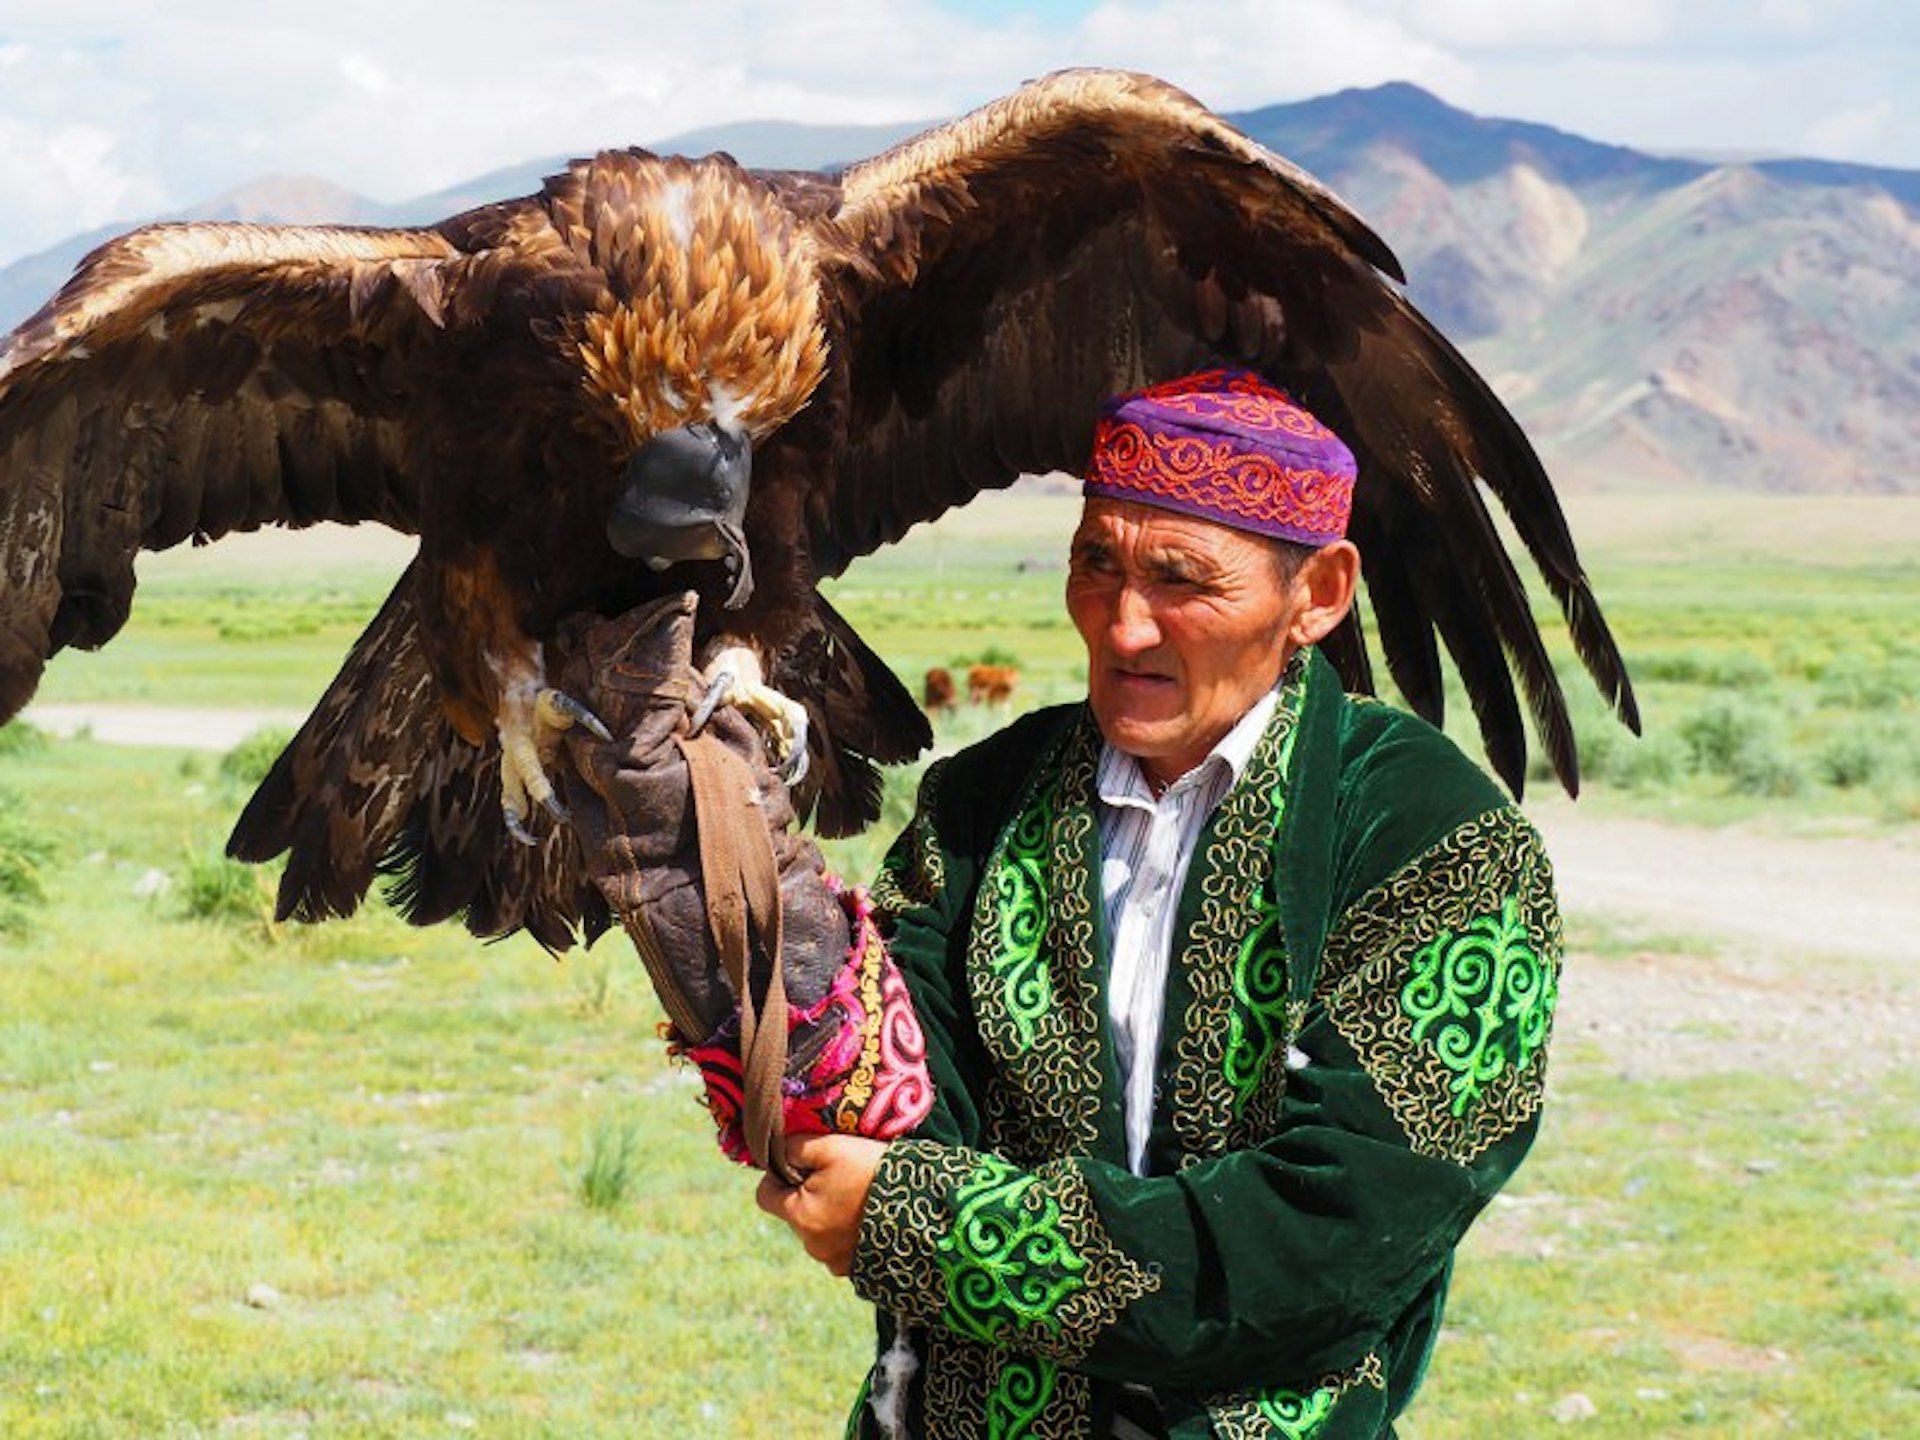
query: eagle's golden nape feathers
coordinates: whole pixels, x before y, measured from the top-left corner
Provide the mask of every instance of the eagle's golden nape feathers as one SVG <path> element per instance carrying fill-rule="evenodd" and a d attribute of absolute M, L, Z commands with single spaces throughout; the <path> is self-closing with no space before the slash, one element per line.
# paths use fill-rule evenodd
<path fill-rule="evenodd" d="M 573 168 L 575 186 L 560 190 L 555 209 L 584 260 L 606 272 L 609 286 L 598 307 L 583 319 L 578 346 L 588 392 L 613 408 L 629 442 L 636 447 L 655 434 L 707 417 L 724 420 L 759 440 L 793 417 L 809 398 L 826 370 L 826 339 L 814 269 L 816 241 L 763 184 L 723 156 L 696 161 L 631 152 L 608 152 Z"/>

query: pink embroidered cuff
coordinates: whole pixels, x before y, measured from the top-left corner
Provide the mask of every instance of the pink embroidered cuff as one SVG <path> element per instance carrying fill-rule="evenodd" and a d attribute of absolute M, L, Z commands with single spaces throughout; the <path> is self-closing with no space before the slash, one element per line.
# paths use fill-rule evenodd
<path fill-rule="evenodd" d="M 924 1038 L 904 982 L 874 922 L 872 906 L 863 887 L 844 888 L 828 877 L 851 922 L 852 937 L 846 962 L 823 997 L 812 1006 L 789 1012 L 789 1069 L 783 1084 L 787 1135 L 841 1133 L 888 1140 L 911 1132 L 929 1112 L 933 1098 Z M 688 1058 L 699 1068 L 706 1087 L 706 1104 L 716 1120 L 721 1148 L 734 1160 L 750 1164 L 740 1124 L 742 1087 L 737 1022 L 731 1022 L 697 1046 L 670 1041 L 671 1053 Z"/>

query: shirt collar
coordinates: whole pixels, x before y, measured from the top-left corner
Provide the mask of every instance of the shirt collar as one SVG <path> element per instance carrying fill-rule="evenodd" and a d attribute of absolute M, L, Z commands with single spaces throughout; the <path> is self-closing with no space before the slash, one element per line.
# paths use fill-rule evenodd
<path fill-rule="evenodd" d="M 1183 794 L 1213 778 L 1224 776 L 1228 782 L 1219 786 L 1214 798 L 1224 795 L 1241 779 L 1279 703 L 1279 684 L 1261 696 L 1197 766 L 1174 782 L 1160 799 Z M 1153 808 L 1157 802 L 1138 759 L 1104 742 L 1094 783 L 1100 800 L 1109 805 L 1132 804 Z"/>

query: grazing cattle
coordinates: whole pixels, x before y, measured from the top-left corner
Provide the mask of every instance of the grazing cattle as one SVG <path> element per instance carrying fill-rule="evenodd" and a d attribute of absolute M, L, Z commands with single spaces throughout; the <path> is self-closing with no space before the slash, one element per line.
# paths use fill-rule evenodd
<path fill-rule="evenodd" d="M 1010 702 L 1011 695 L 1018 678 L 1018 669 L 1010 665 L 981 665 L 973 665 L 968 672 L 968 694 L 971 703 L 1004 706 Z"/>
<path fill-rule="evenodd" d="M 923 708 L 930 717 L 944 712 L 950 714 L 957 708 L 957 698 L 955 682 L 951 671 L 945 667 L 937 666 L 926 671 L 923 693 Z"/>

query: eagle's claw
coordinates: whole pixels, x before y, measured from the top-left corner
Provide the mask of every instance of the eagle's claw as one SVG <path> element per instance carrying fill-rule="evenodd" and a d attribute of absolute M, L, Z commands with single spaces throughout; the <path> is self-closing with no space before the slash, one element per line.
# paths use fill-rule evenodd
<path fill-rule="evenodd" d="M 570 823 L 571 814 L 557 796 L 547 772 L 557 756 L 560 737 L 577 725 L 604 741 L 612 740 L 611 732 L 591 710 L 569 694 L 541 685 L 527 698 L 526 691 L 510 692 L 503 700 L 497 723 L 501 748 L 502 811 L 506 831 L 519 843 L 533 847 L 541 843 L 529 824 L 535 802 L 558 824 Z"/>
<path fill-rule="evenodd" d="M 732 670 L 717 665 L 707 673 L 705 691 L 689 722 L 689 736 L 696 736 L 702 731 L 720 705 L 726 700 L 736 684 L 736 678 Z"/>
<path fill-rule="evenodd" d="M 705 668 L 706 689 L 690 721 L 690 733 L 698 734 L 721 703 L 731 704 L 760 723 L 776 765 L 776 774 L 789 788 L 802 780 L 808 769 L 807 737 L 809 726 L 806 709 L 764 682 L 759 661 L 752 651 L 737 647 L 723 650 Z"/>
<path fill-rule="evenodd" d="M 606 725 L 584 704 L 565 692 L 551 688 L 544 688 L 536 696 L 536 710 L 541 720 L 563 731 L 573 725 L 581 727 L 603 742 L 611 742 L 613 737 Z"/>

